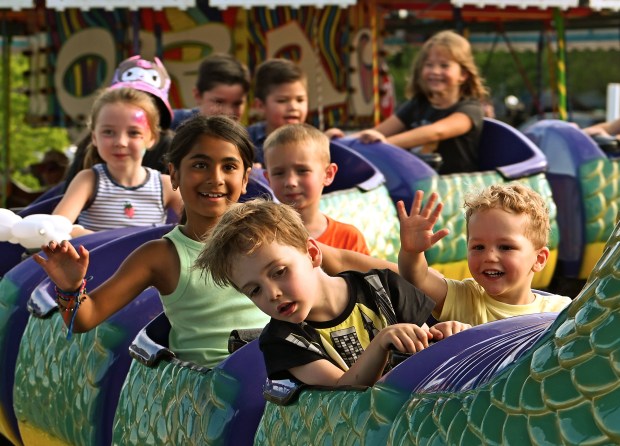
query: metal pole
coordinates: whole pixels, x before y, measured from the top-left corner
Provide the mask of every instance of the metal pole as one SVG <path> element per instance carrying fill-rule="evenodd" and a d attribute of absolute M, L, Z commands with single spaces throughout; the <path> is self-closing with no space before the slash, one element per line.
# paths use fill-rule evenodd
<path fill-rule="evenodd" d="M 10 71 L 10 55 L 12 43 L 12 37 L 9 30 L 5 12 L 2 13 L 2 37 L 3 41 L 2 50 L 2 66 L 3 80 L 2 78 L 3 91 L 2 95 L 4 107 L 2 140 L 3 150 L 4 171 L 2 180 L 0 181 L 2 189 L 1 200 L 0 204 L 3 209 L 7 207 L 8 196 L 10 189 L 10 140 L 9 136 L 10 130 L 10 114 L 11 110 L 10 103 L 11 80 Z"/>
<path fill-rule="evenodd" d="M 568 117 L 567 108 L 566 70 L 566 55 L 564 22 L 562 13 L 559 8 L 554 8 L 554 21 L 556 30 L 557 42 L 557 71 L 558 75 L 557 79 L 558 99 L 558 108 L 559 118 L 566 121 Z"/>
<path fill-rule="evenodd" d="M 620 118 L 620 83 L 609 83 L 607 86 L 606 118 L 606 121 L 610 122 Z"/>
<path fill-rule="evenodd" d="M 381 119 L 379 81 L 379 45 L 378 41 L 379 39 L 377 11 L 377 5 L 375 0 L 369 0 L 369 7 L 370 21 L 371 33 L 372 55 L 372 68 L 373 90 L 373 109 L 374 107 L 373 120 L 374 126 L 379 125 Z"/>
<path fill-rule="evenodd" d="M 320 17 L 320 10 L 315 7 L 311 8 L 313 16 L 312 19 L 312 43 L 315 60 L 314 69 L 315 67 L 315 81 L 317 105 L 318 125 L 319 130 L 324 131 L 325 129 L 324 109 L 323 98 L 323 90 L 321 70 L 322 70 L 321 51 L 321 39 L 319 23 Z"/>

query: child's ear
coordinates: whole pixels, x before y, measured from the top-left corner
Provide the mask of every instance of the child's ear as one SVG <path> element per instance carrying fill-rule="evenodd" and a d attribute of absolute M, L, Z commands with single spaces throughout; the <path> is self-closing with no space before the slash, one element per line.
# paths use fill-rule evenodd
<path fill-rule="evenodd" d="M 178 188 L 178 173 L 173 164 L 174 163 L 168 163 L 168 169 L 171 181 L 171 184 L 173 188 L 174 189 Z"/>
<path fill-rule="evenodd" d="M 201 105 L 202 101 L 202 94 L 198 89 L 198 88 L 194 86 L 192 90 L 192 92 L 196 105 Z"/>
<path fill-rule="evenodd" d="M 550 251 L 548 247 L 544 247 L 539 249 L 537 255 L 536 261 L 532 268 L 533 272 L 538 272 L 542 270 L 545 266 L 548 260 L 550 255 Z"/>
<path fill-rule="evenodd" d="M 244 195 L 247 191 L 247 186 L 249 181 L 249 177 L 251 169 L 251 167 L 247 167 L 246 171 L 242 180 L 241 196 L 242 195 Z"/>
<path fill-rule="evenodd" d="M 270 180 L 268 172 L 266 169 L 263 169 L 263 175 L 264 177 L 268 182 L 270 185 Z"/>
<path fill-rule="evenodd" d="M 322 262 L 322 253 L 318 245 L 318 243 L 313 237 L 309 237 L 307 241 L 307 247 L 313 267 L 320 267 Z"/>
<path fill-rule="evenodd" d="M 460 84 L 464 84 L 468 79 L 469 78 L 469 74 L 468 71 L 467 71 L 461 67 L 461 75 L 459 80 L 460 82 Z"/>
<path fill-rule="evenodd" d="M 253 108 L 259 112 L 263 112 L 264 110 L 264 103 L 261 99 L 257 98 L 254 98 L 253 104 Z"/>
<path fill-rule="evenodd" d="M 326 168 L 325 173 L 326 171 L 326 175 L 323 184 L 325 186 L 329 186 L 333 182 L 338 169 L 338 165 L 334 163 L 330 163 Z"/>

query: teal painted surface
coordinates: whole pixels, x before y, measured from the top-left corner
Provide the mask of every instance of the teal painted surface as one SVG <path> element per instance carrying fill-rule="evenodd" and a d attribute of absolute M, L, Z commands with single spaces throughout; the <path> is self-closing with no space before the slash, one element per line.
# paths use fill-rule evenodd
<path fill-rule="evenodd" d="M 102 418 L 109 396 L 105 387 L 108 383 L 106 379 L 116 358 L 113 351 L 126 336 L 124 332 L 109 323 L 104 323 L 92 331 L 82 334 L 75 334 L 70 341 L 66 340 L 67 329 L 59 313 L 55 312 L 51 317 L 44 319 L 30 318 L 21 341 L 15 372 L 14 399 L 15 412 L 18 419 L 42 430 L 70 444 L 97 445 L 101 440 L 103 427 Z"/>
<path fill-rule="evenodd" d="M 8 336 L 11 334 L 6 331 L 10 327 L 9 320 L 17 309 L 16 307 L 16 303 L 19 296 L 19 286 L 7 278 L 0 279 L 0 346 L 4 346 L 9 340 Z"/>
<path fill-rule="evenodd" d="M 147 367 L 133 360 L 122 391 L 114 423 L 113 445 L 162 445 L 166 444 L 183 445 L 227 445 L 231 421 L 235 415 L 235 404 L 239 395 L 239 383 L 231 376 L 219 369 L 203 372 L 180 366 L 177 362 L 160 361 L 156 367 Z"/>
<path fill-rule="evenodd" d="M 586 243 L 605 242 L 612 233 L 617 219 L 620 206 L 620 160 L 610 160 L 606 158 L 598 158 L 580 166 L 579 173 L 583 195 L 582 200 L 585 212 Z"/>
<path fill-rule="evenodd" d="M 297 445 L 354 445 L 358 444 L 377 445 L 386 444 L 392 422 L 406 400 L 406 396 L 391 389 L 377 385 L 364 391 L 355 390 L 339 391 L 302 391 L 297 402 L 290 406 L 279 406 L 268 402 L 255 439 L 255 444 L 277 446 L 286 444 Z"/>
<path fill-rule="evenodd" d="M 363 233 L 370 251 L 371 256 L 397 262 L 398 252 L 400 247 L 399 228 L 399 223 L 395 207 L 385 186 L 381 186 L 369 191 L 363 191 L 358 188 L 335 192 L 322 196 L 320 203 L 320 211 L 336 220 L 353 225 Z"/>
<path fill-rule="evenodd" d="M 620 444 L 620 365 L 620 224 L 608 242 L 605 251 L 582 292 L 565 311 L 561 313 L 532 349 L 484 384 L 465 392 L 420 392 L 399 396 L 395 390 L 378 385 L 364 392 L 338 391 L 304 391 L 293 405 L 283 407 L 268 404 L 256 437 L 256 444 L 266 445 L 295 444 L 332 444 L 445 445 L 477 444 L 494 445 L 599 445 Z M 368 423 L 370 429 L 358 431 L 362 423 Z M 389 409 L 382 412 L 379 407 Z"/>

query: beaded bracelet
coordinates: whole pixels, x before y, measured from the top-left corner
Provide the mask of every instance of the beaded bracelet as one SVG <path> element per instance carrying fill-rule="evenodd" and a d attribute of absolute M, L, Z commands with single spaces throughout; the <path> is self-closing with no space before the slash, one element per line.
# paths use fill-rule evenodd
<path fill-rule="evenodd" d="M 56 286 L 54 287 L 56 298 L 56 302 L 60 309 L 66 312 L 73 308 L 68 307 L 69 304 L 82 296 L 85 292 L 87 279 L 83 279 L 81 284 L 77 291 L 73 292 L 68 292 L 60 289 Z M 66 303 L 61 305 L 61 302 Z"/>
<path fill-rule="evenodd" d="M 73 292 L 69 292 L 62 290 L 55 286 L 56 302 L 60 310 L 64 312 L 72 311 L 71 319 L 68 328 L 67 340 L 70 340 L 72 336 L 74 321 L 80 305 L 85 299 L 86 289 L 86 283 L 93 278 L 90 275 L 88 278 L 84 278 L 78 290 Z M 74 301 L 74 305 L 70 308 L 60 303 L 62 302 L 69 304 Z"/>

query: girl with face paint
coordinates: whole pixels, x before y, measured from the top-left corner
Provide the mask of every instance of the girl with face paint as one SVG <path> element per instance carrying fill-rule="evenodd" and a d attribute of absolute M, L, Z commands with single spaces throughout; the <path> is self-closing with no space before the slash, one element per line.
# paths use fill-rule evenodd
<path fill-rule="evenodd" d="M 75 176 L 69 185 L 65 194 L 52 214 L 65 216 L 72 222 L 78 221 L 70 235 L 74 237 L 101 230 L 133 226 L 149 226 L 166 223 L 168 207 L 180 215 L 183 203 L 180 194 L 172 188 L 170 176 L 141 165 L 143 156 L 156 142 L 159 136 L 159 111 L 153 100 L 147 93 L 131 88 L 108 89 L 99 94 L 92 107 L 89 127 L 91 135 L 91 142 L 87 150 L 84 169 Z"/>
<path fill-rule="evenodd" d="M 263 327 L 270 320 L 248 298 L 231 287 L 220 287 L 193 265 L 203 248 L 205 238 L 230 206 L 238 201 L 246 192 L 254 156 L 254 147 L 245 128 L 233 119 L 221 115 L 209 117 L 198 114 L 183 122 L 177 129 L 167 156 L 172 185 L 181 193 L 184 203 L 184 220 L 162 238 L 144 243 L 128 256 L 114 274 L 98 287 L 87 292 L 84 285 L 89 265 L 89 252 L 85 247 L 65 240 L 59 243 L 53 241 L 41 247 L 46 258 L 35 253 L 32 258 L 42 266 L 61 294 L 57 301 L 64 321 L 77 333 L 91 330 L 129 303 L 151 285 L 159 291 L 164 311 L 170 322 L 169 347 L 181 361 L 188 361 L 207 367 L 213 367 L 228 356 L 228 340 L 231 330 Z M 322 266 L 329 275 L 351 269 L 366 271 L 372 268 L 388 268 L 395 269 L 396 265 L 352 251 L 338 249 L 319 243 L 323 259 Z"/>

